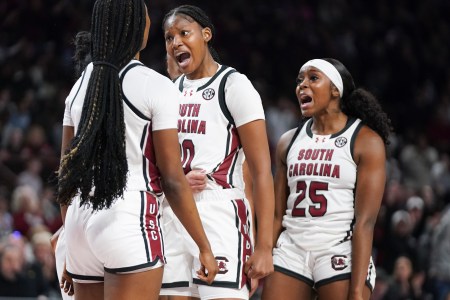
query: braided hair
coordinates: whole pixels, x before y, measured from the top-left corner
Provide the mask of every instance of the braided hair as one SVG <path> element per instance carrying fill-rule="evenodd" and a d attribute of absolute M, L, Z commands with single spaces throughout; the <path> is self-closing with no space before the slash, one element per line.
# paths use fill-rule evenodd
<path fill-rule="evenodd" d="M 343 94 L 340 103 L 341 109 L 346 115 L 355 117 L 361 119 L 363 123 L 369 127 L 380 135 L 385 144 L 389 144 L 389 136 L 393 129 L 392 126 L 391 121 L 387 115 L 382 109 L 380 104 L 374 95 L 368 91 L 362 88 L 356 88 L 353 78 L 345 66 L 338 60 L 331 58 L 324 58 L 324 60 L 329 62 L 337 69 L 341 76 L 343 83 Z"/>
<path fill-rule="evenodd" d="M 191 22 L 197 22 L 202 28 L 206 28 L 206 27 L 210 28 L 213 37 L 209 40 L 208 45 L 209 50 L 214 60 L 219 63 L 221 62 L 220 57 L 216 50 L 212 47 L 216 31 L 214 26 L 211 20 L 207 14 L 200 8 L 196 6 L 190 5 L 181 5 L 169 11 L 165 16 L 162 23 L 163 25 L 163 32 L 166 23 L 169 18 L 173 16 L 179 15 L 183 15 Z"/>
<path fill-rule="evenodd" d="M 71 203 L 73 197 L 80 193 L 81 205 L 90 204 L 93 210 L 109 208 L 115 199 L 122 197 L 126 184 L 128 169 L 125 148 L 125 127 L 121 86 L 118 72 L 141 50 L 146 22 L 146 9 L 143 0 L 97 0 L 94 5 L 91 26 L 91 51 L 94 67 L 90 77 L 82 110 L 80 122 L 75 136 L 62 159 L 58 175 L 58 182 L 57 199 L 60 204 L 67 205 Z"/>

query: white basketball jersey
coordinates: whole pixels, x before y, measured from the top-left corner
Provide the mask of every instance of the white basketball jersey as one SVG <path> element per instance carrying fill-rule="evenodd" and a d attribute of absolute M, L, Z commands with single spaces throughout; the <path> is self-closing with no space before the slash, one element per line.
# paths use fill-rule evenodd
<path fill-rule="evenodd" d="M 325 249 L 342 242 L 351 239 L 354 216 L 354 192 L 356 180 L 357 166 L 353 159 L 353 147 L 355 138 L 362 124 L 359 119 L 349 118 L 345 128 L 336 134 L 328 135 L 316 135 L 311 132 L 312 119 L 308 120 L 295 134 L 287 153 L 287 177 L 290 193 L 287 202 L 287 209 L 283 221 L 283 226 L 296 244 L 309 251 Z"/>
<path fill-rule="evenodd" d="M 239 138 L 236 124 L 240 125 L 243 123 L 258 119 L 265 119 L 259 95 L 244 75 L 238 73 L 232 68 L 220 65 L 217 72 L 213 77 L 196 80 L 188 80 L 183 74 L 174 82 L 182 94 L 179 110 L 178 128 L 183 167 L 186 174 L 193 169 L 201 169 L 206 170 L 208 179 L 207 189 L 238 188 L 244 190 L 242 170 L 242 164 L 245 158 Z M 238 97 L 240 96 L 226 90 L 226 79 L 234 80 L 233 85 L 243 85 L 242 90 L 251 90 L 251 96 L 238 99 L 241 103 L 240 109 L 244 112 L 250 111 L 246 116 L 251 116 L 251 120 L 245 120 L 232 112 L 225 100 L 225 93 L 229 104 L 232 96 Z"/>
<path fill-rule="evenodd" d="M 178 117 L 177 103 L 180 98 L 179 93 L 168 78 L 152 70 L 136 60 L 132 60 L 119 74 L 122 87 L 124 116 L 126 131 L 126 151 L 128 167 L 127 191 L 149 191 L 158 194 L 162 192 L 160 181 L 160 174 L 156 164 L 152 135 L 152 130 L 175 129 Z M 89 80 L 94 66 L 90 63 L 66 99 L 66 107 L 63 125 L 73 126 L 76 134 L 81 117 L 81 113 Z"/>

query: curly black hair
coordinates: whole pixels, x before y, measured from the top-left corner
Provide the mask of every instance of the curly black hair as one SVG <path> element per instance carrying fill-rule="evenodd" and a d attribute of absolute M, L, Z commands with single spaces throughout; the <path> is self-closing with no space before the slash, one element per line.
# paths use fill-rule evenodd
<path fill-rule="evenodd" d="M 73 43 L 75 46 L 75 50 L 73 58 L 75 70 L 75 76 L 76 78 L 80 77 L 82 73 L 88 64 L 92 61 L 91 48 L 91 33 L 87 31 L 81 31 L 76 34 Z"/>
<path fill-rule="evenodd" d="M 386 145 L 389 144 L 389 137 L 393 129 L 391 121 L 388 116 L 383 110 L 377 98 L 370 92 L 362 88 L 356 88 L 353 78 L 347 68 L 338 60 L 331 58 L 323 58 L 335 67 L 341 75 L 343 83 L 343 94 L 340 101 L 341 109 L 346 115 L 355 117 L 361 119 L 363 123 L 380 135 Z"/>

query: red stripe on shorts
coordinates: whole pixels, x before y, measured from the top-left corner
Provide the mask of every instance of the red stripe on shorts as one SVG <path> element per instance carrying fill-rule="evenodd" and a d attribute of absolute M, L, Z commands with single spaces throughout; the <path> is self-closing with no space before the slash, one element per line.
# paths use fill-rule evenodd
<path fill-rule="evenodd" d="M 162 239 L 161 241 L 160 230 L 158 221 L 159 209 L 159 205 L 157 200 L 153 194 L 149 193 L 145 193 L 146 195 L 146 201 L 145 224 L 145 228 L 147 236 L 150 246 L 151 258 L 153 262 L 158 256 L 162 261 L 164 261 L 163 256 Z"/>
<path fill-rule="evenodd" d="M 241 288 L 246 284 L 248 279 L 244 269 L 244 265 L 252 253 L 252 245 L 250 237 L 250 230 L 251 230 L 247 212 L 247 208 L 243 200 L 240 199 L 235 201 L 237 208 L 237 212 L 239 220 L 239 230 L 242 237 L 241 245 L 242 253 L 241 259 L 242 263 L 242 271 Z"/>

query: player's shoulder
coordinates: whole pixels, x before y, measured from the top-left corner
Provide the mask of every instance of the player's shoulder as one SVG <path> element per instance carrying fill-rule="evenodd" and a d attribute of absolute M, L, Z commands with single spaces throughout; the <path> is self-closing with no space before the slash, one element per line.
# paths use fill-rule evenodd
<path fill-rule="evenodd" d="M 154 86 L 164 87 L 168 86 L 172 87 L 173 83 L 167 76 L 163 75 L 155 70 L 139 62 L 134 62 L 134 66 L 132 62 L 128 65 L 133 67 L 128 71 L 134 77 L 140 77 L 140 80 L 136 82 L 146 82 Z"/>
<path fill-rule="evenodd" d="M 226 67 L 228 68 L 224 70 L 224 74 L 228 74 L 226 78 L 226 85 L 225 85 L 227 89 L 236 89 L 241 91 L 244 90 L 249 89 L 253 91 L 254 87 L 251 81 L 248 77 L 248 76 L 231 67 Z"/>
<path fill-rule="evenodd" d="M 279 147 L 287 149 L 290 144 L 292 143 L 293 139 L 297 136 L 298 132 L 298 128 L 292 128 L 281 135 L 279 139 L 278 144 Z"/>
<path fill-rule="evenodd" d="M 228 78 L 230 78 L 230 80 L 234 80 L 239 81 L 243 79 L 248 80 L 248 77 L 244 74 L 240 72 L 235 68 L 228 66 L 222 66 L 226 69 L 224 69 L 224 74 L 230 73 L 228 74 Z"/>
<path fill-rule="evenodd" d="M 370 144 L 381 144 L 385 145 L 380 135 L 374 130 L 368 126 L 364 124 L 361 124 L 361 127 L 357 134 L 356 138 L 358 142 L 365 145 Z"/>
<path fill-rule="evenodd" d="M 287 154 L 292 146 L 293 141 L 295 138 L 297 132 L 297 128 L 294 128 L 287 131 L 281 135 L 278 141 L 276 149 L 276 155 L 277 159 L 284 163 L 286 163 Z"/>
<path fill-rule="evenodd" d="M 365 155 L 369 157 L 376 157 L 380 155 L 384 157 L 385 153 L 385 145 L 383 140 L 381 136 L 367 125 L 362 125 L 356 137 L 353 151 L 356 161 L 361 155 Z"/>

